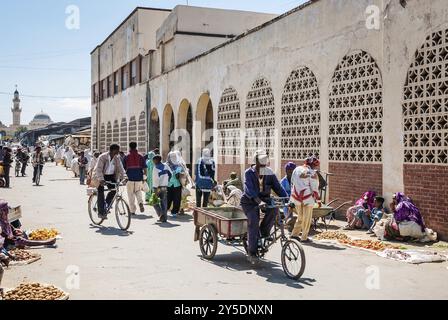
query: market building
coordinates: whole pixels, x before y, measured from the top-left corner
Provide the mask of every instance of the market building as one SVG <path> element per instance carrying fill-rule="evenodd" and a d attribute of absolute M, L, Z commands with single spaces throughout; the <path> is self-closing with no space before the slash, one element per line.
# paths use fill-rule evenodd
<path fill-rule="evenodd" d="M 201 148 L 207 145 L 213 146 L 220 180 L 233 170 L 243 173 L 254 149 L 264 146 L 270 152 L 271 164 L 280 176 L 285 161 L 301 162 L 310 153 L 320 155 L 322 171 L 330 172 L 329 198 L 356 199 L 364 191 L 373 190 L 390 200 L 392 193 L 402 191 L 409 195 L 421 209 L 428 226 L 438 232 L 441 238 L 448 239 L 448 199 L 448 103 L 448 3 L 444 0 L 413 0 L 393 1 L 371 0 L 312 0 L 280 16 L 271 16 L 257 13 L 178 6 L 173 11 L 138 8 L 100 45 L 92 53 L 92 143 L 103 151 L 113 140 L 125 147 L 130 140 L 137 141 L 141 152 L 159 146 L 165 156 L 174 144 L 181 144 L 185 159 L 193 162 L 199 157 Z M 186 147 L 184 133 L 189 133 L 190 147 Z"/>

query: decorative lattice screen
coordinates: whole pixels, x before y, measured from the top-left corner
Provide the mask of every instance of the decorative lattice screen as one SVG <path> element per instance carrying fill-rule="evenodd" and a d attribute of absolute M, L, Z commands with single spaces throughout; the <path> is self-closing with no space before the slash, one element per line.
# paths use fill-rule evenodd
<path fill-rule="evenodd" d="M 247 97 L 246 112 L 246 120 L 245 124 L 246 134 L 246 157 L 251 157 L 256 150 L 263 149 L 273 158 L 273 144 L 275 124 L 275 111 L 274 98 L 269 81 L 264 78 L 259 78 L 254 83 Z"/>
<path fill-rule="evenodd" d="M 138 150 L 142 153 L 146 153 L 147 146 L 147 142 L 146 137 L 147 137 L 146 120 L 146 114 L 144 111 L 140 114 L 139 118 L 138 129 Z"/>
<path fill-rule="evenodd" d="M 118 144 L 119 146 L 120 142 L 119 140 L 120 138 L 120 130 L 118 120 L 116 120 L 114 121 L 113 130 L 112 143 L 114 144 Z"/>
<path fill-rule="evenodd" d="M 301 160 L 306 158 L 311 155 L 319 156 L 320 150 L 320 96 L 317 81 L 315 76 L 309 68 L 305 67 L 301 67 L 291 73 L 284 88 L 282 99 L 282 134 L 281 139 L 282 155 L 282 159 L 295 160 Z"/>
<path fill-rule="evenodd" d="M 99 146 L 96 144 L 98 143 L 97 136 L 98 136 L 97 129 L 97 124 L 94 124 L 92 130 L 92 138 L 91 149 L 93 150 L 98 148 Z"/>
<path fill-rule="evenodd" d="M 441 30 L 428 36 L 425 42 L 417 52 L 409 69 L 404 90 L 403 116 L 404 124 L 404 162 L 409 163 L 419 163 L 448 164 L 448 30 Z"/>
<path fill-rule="evenodd" d="M 106 150 L 106 132 L 104 122 L 102 125 L 101 123 L 100 134 L 100 138 L 99 136 L 100 144 L 100 150 L 101 152 L 105 152 Z"/>
<path fill-rule="evenodd" d="M 240 116 L 240 104 L 237 92 L 234 88 L 226 88 L 222 94 L 218 108 L 218 120 L 217 125 L 219 132 L 219 155 L 224 156 L 239 156 L 240 152 L 240 129 L 241 125 Z"/>
<path fill-rule="evenodd" d="M 107 123 L 106 136 L 106 148 L 109 148 L 112 143 L 112 137 L 113 133 L 112 130 L 112 126 L 110 122 Z"/>
<path fill-rule="evenodd" d="M 136 119 L 135 117 L 131 117 L 129 123 L 129 143 L 133 142 L 137 142 L 137 124 Z"/>
<path fill-rule="evenodd" d="M 380 71 L 372 57 L 364 51 L 356 51 L 344 57 L 335 72 L 331 82 L 329 108 L 329 161 L 352 162 L 374 162 L 378 163 L 382 161 L 382 119 L 383 115 L 382 102 L 382 81 Z"/>
<path fill-rule="evenodd" d="M 120 135 L 120 147 L 122 150 L 126 150 L 127 149 L 128 131 L 127 122 L 126 118 L 122 118 L 121 124 Z"/>

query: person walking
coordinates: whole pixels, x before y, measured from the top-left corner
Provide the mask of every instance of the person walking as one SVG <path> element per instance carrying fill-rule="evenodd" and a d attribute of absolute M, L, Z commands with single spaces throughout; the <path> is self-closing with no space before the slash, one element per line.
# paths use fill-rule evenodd
<path fill-rule="evenodd" d="M 167 163 L 172 173 L 172 175 L 168 183 L 167 208 L 171 208 L 171 213 L 173 217 L 177 217 L 179 213 L 182 199 L 182 189 L 181 178 L 184 173 L 183 169 L 181 165 L 178 153 L 175 151 L 173 151 L 168 154 L 168 159 Z"/>
<path fill-rule="evenodd" d="M 143 183 L 145 183 L 144 175 L 146 174 L 146 164 L 143 156 L 138 153 L 137 147 L 137 143 L 131 142 L 129 145 L 129 154 L 125 156 L 123 160 L 124 168 L 128 177 L 127 190 L 131 214 L 135 215 L 137 209 L 135 203 L 136 199 L 141 213 L 144 213 L 145 209 L 144 208 L 142 192 L 143 190 Z"/>
<path fill-rule="evenodd" d="M 215 175 L 215 163 L 211 155 L 210 149 L 204 148 L 202 153 L 202 157 L 198 161 L 196 165 L 196 182 L 195 180 L 196 188 L 196 207 L 208 207 L 209 198 L 212 190 L 216 186 Z"/>
<path fill-rule="evenodd" d="M 13 162 L 12 157 L 12 153 L 10 148 L 7 147 L 3 149 L 3 160 L 2 160 L 4 172 L 5 186 L 5 188 L 10 188 L 10 173 L 11 163 Z"/>
<path fill-rule="evenodd" d="M 40 169 L 40 173 L 42 176 L 43 165 L 44 167 L 44 162 L 43 155 L 41 151 L 41 147 L 39 146 L 37 146 L 34 151 L 33 155 L 32 156 L 33 174 L 33 178 L 32 182 L 34 183 L 36 182 L 36 178 L 38 171 L 38 169 Z"/>
<path fill-rule="evenodd" d="M 167 222 L 167 191 L 168 183 L 172 175 L 171 171 L 168 165 L 162 163 L 162 157 L 159 155 L 155 155 L 152 160 L 154 164 L 152 174 L 152 181 L 153 191 L 159 199 L 159 203 L 154 206 L 154 210 L 155 209 L 159 218 L 158 223 L 163 223 Z"/>
<path fill-rule="evenodd" d="M 85 185 L 86 173 L 87 170 L 88 160 L 85 156 L 85 152 L 83 151 L 82 150 L 79 154 L 78 161 L 79 169 L 80 185 Z"/>
<path fill-rule="evenodd" d="M 109 149 L 109 152 L 104 153 L 99 156 L 93 175 L 93 185 L 98 189 L 98 214 L 99 218 L 106 220 L 109 209 L 113 199 L 115 198 L 116 190 L 115 191 L 117 180 L 126 180 L 126 174 L 119 155 L 120 147 L 116 144 L 112 144 Z M 110 190 L 105 199 L 105 185 Z"/>
<path fill-rule="evenodd" d="M 309 242 L 308 235 L 312 220 L 313 212 L 313 208 L 316 203 L 321 207 L 321 201 L 319 197 L 319 179 L 316 171 L 320 164 L 319 160 L 315 157 L 311 155 L 302 166 L 298 166 L 294 171 L 291 178 L 292 187 L 291 196 L 291 201 L 295 206 L 294 210 L 298 216 L 292 234 L 291 238 L 293 238 L 303 242 Z"/>

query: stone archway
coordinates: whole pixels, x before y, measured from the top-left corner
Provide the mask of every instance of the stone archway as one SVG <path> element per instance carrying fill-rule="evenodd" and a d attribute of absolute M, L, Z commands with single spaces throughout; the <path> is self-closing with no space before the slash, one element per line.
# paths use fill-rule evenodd
<path fill-rule="evenodd" d="M 190 170 L 192 169 L 193 157 L 193 113 L 192 108 L 190 103 L 187 99 L 183 99 L 179 107 L 178 115 L 177 124 L 178 133 L 177 142 L 181 149 L 182 154 Z"/>
<path fill-rule="evenodd" d="M 148 151 L 150 151 L 160 147 L 160 121 L 157 109 L 154 108 L 151 112 L 150 114 L 149 123 L 149 131 L 148 140 L 149 147 Z"/>
<path fill-rule="evenodd" d="M 199 99 L 197 107 L 196 112 L 193 146 L 194 159 L 198 159 L 201 154 L 201 150 L 207 146 L 212 152 L 212 156 L 214 154 L 213 149 L 213 133 L 214 125 L 213 106 L 210 97 L 208 93 L 203 93 Z"/>
<path fill-rule="evenodd" d="M 171 134 L 174 130 L 175 129 L 175 125 L 174 114 L 172 106 L 168 103 L 165 107 L 163 115 L 162 130 L 162 154 L 164 158 L 166 158 L 171 149 L 174 145 L 174 141 L 171 141 Z"/>

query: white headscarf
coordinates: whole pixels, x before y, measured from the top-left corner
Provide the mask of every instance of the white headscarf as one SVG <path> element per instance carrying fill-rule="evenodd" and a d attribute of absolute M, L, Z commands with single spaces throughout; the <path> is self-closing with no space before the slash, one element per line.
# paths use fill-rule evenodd
<path fill-rule="evenodd" d="M 267 151 L 262 150 L 258 150 L 254 153 L 253 158 L 253 163 L 256 164 L 258 158 L 258 162 L 262 165 L 267 165 L 269 161 L 269 157 L 266 152 Z"/>
<path fill-rule="evenodd" d="M 211 164 L 212 157 L 211 159 L 211 153 L 210 149 L 206 148 L 204 148 L 202 152 L 202 158 L 206 164 Z"/>

